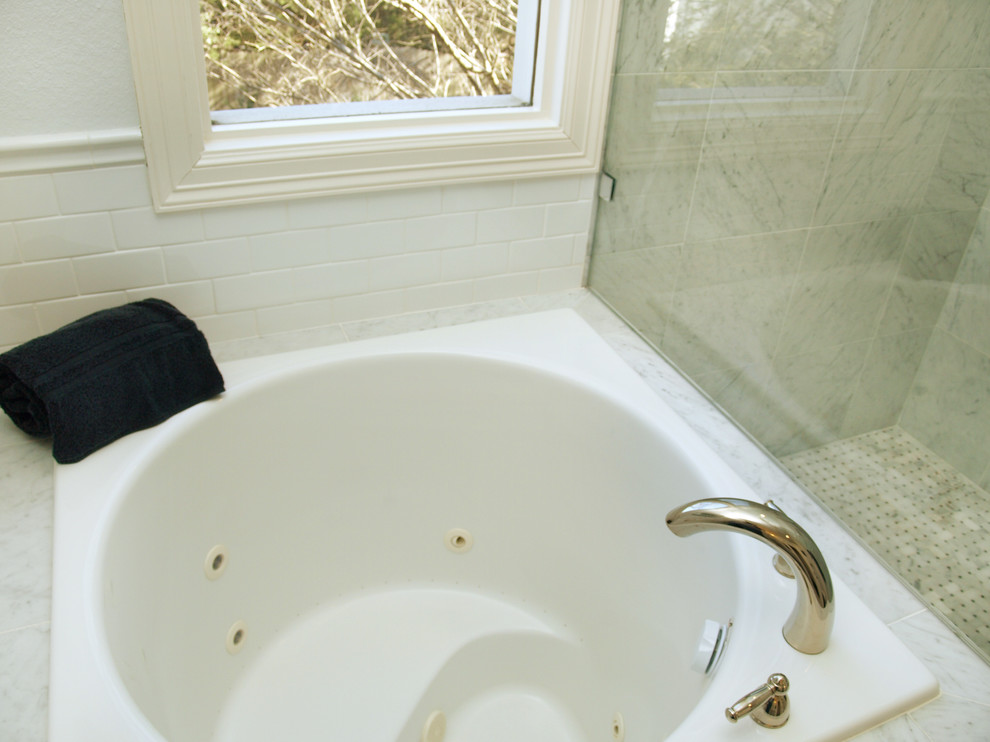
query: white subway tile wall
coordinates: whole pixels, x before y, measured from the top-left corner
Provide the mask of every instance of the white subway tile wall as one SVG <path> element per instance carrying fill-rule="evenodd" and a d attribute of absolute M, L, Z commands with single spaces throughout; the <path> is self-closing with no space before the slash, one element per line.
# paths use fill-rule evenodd
<path fill-rule="evenodd" d="M 15 245 L 16 235 L 12 224 L 0 224 L 0 266 L 15 263 L 19 261 L 19 256 Z"/>
<path fill-rule="evenodd" d="M 503 298 L 559 291 L 582 286 L 594 207 L 595 175 L 569 176 L 350 195 L 162 214 L 153 211 L 143 164 L 0 177 L 0 352 L 93 311 L 152 296 L 170 301 L 196 320 L 211 341 L 223 341 Z"/>
<path fill-rule="evenodd" d="M 0 178 L 0 223 L 18 219 L 29 219 L 37 217 L 52 216 L 60 213 L 53 178 L 46 175 L 25 175 Z"/>

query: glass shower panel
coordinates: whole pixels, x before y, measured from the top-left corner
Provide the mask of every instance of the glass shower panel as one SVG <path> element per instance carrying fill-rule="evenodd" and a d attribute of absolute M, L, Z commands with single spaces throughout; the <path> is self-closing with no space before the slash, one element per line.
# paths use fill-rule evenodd
<path fill-rule="evenodd" d="M 990 5 L 981 0 L 625 0 L 603 168 L 616 180 L 613 200 L 599 203 L 588 284 L 788 468 L 984 654 L 990 653 L 990 617 L 983 587 L 990 579 L 984 534 L 990 527 L 990 447 L 990 248 Z"/>

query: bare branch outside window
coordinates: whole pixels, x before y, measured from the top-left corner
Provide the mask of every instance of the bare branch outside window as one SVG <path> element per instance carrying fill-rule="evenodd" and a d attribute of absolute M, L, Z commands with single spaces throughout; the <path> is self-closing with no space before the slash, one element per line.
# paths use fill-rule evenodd
<path fill-rule="evenodd" d="M 202 0 L 200 5 L 211 111 L 333 103 L 474 96 L 505 95 L 511 93 L 518 4 L 515 0 Z"/>

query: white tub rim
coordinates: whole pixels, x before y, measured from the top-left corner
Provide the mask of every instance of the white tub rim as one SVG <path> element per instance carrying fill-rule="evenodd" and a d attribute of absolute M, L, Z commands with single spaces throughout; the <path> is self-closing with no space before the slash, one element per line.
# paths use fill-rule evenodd
<path fill-rule="evenodd" d="M 326 352 L 344 358 L 392 347 L 399 355 L 423 343 L 447 343 L 453 339 L 467 344 L 470 354 L 505 360 L 517 360 L 534 351 L 544 352 L 544 348 L 524 348 L 505 355 L 481 349 L 488 341 L 472 348 L 475 326 L 459 326 L 393 338 L 384 338 L 337 346 L 331 346 L 220 364 L 231 388 L 251 389 L 269 383 L 270 375 L 285 363 L 295 364 L 300 371 L 320 365 Z M 98 451 L 90 458 L 85 478 L 99 482 L 111 470 L 122 471 L 125 479 L 130 482 L 137 476 L 145 456 L 156 447 L 163 433 L 157 428 L 127 437 L 113 446 L 113 450 Z M 57 735 L 65 731 L 65 720 L 60 715 L 61 694 L 66 691 L 65 663 L 58 664 L 66 642 L 67 626 L 72 626 L 65 613 L 71 609 L 64 597 L 66 592 L 65 575 L 56 575 L 57 600 L 53 594 L 52 690 L 55 701 L 51 706 L 52 731 Z M 556 311 L 492 321 L 484 324 L 499 323 L 495 335 L 510 339 L 524 327 L 552 327 L 556 333 L 574 333 L 575 342 L 605 346 L 604 341 L 570 310 Z M 582 369 L 582 375 L 591 388 L 616 373 L 637 390 L 636 396 L 646 390 L 649 394 L 651 411 L 669 420 L 680 439 L 700 440 L 691 428 L 652 393 L 640 377 L 616 357 L 612 355 L 596 369 Z M 96 670 L 101 683 L 108 684 L 115 694 L 111 706 L 124 714 L 123 724 L 117 730 L 141 731 L 146 739 L 162 740 L 129 696 L 115 683 L 107 665 L 98 663 Z M 908 699 L 885 700 L 887 710 L 904 711 L 937 695 L 937 685 L 929 673 L 917 682 Z M 56 467 L 56 509 L 85 509 L 86 503 L 73 503 L 59 497 L 60 486 L 72 485 L 79 465 Z M 210 412 L 209 407 L 222 399 L 187 410 L 169 421 L 169 430 L 182 431 Z M 836 579 L 839 611 L 843 605 L 854 605 L 857 619 L 879 621 Z M 713 473 L 728 483 L 749 489 L 720 458 Z M 87 618 L 85 633 L 90 648 L 94 647 L 94 634 L 99 634 L 91 605 L 83 605 Z M 56 525 L 56 561 L 64 562 L 62 532 L 68 527 L 64 517 Z M 99 555 L 92 547 L 85 551 L 84 574 L 95 575 Z M 753 554 L 757 544 L 740 540 L 737 547 L 744 561 Z M 105 527 L 111 521 L 109 511 L 104 506 L 96 525 Z M 122 484 L 112 490 L 117 507 L 125 489 Z M 127 463 L 113 465 L 110 458 L 123 455 Z M 91 578 L 84 591 L 92 600 L 93 587 Z M 737 738 L 748 739 L 752 736 L 740 729 L 736 730 Z M 697 709 L 682 723 L 682 728 L 692 722 Z M 52 736 L 54 742 L 75 738 Z M 624 387 L 618 398 L 626 398 L 628 389 Z M 680 730 L 669 739 L 681 739 Z M 869 727 L 885 719 L 881 718 L 870 722 Z M 782 742 L 788 736 L 777 733 Z M 550 361 L 551 372 L 556 369 Z M 121 740 L 134 738 L 121 736 Z M 912 671 L 919 669 L 911 664 Z"/>

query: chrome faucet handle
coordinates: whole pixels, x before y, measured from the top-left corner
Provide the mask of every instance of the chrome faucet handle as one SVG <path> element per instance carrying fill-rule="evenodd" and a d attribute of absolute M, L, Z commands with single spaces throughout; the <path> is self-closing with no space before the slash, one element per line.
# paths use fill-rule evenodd
<path fill-rule="evenodd" d="M 746 715 L 750 715 L 755 723 L 768 728 L 779 728 L 788 722 L 790 710 L 787 694 L 789 687 L 789 682 L 786 676 L 778 672 L 769 676 L 767 683 L 747 695 L 725 710 L 726 717 L 729 721 L 734 723 Z"/>

